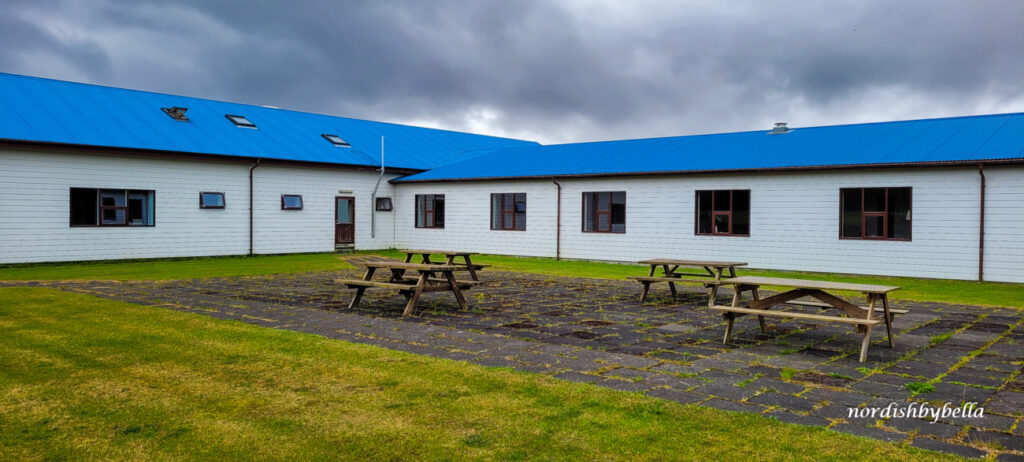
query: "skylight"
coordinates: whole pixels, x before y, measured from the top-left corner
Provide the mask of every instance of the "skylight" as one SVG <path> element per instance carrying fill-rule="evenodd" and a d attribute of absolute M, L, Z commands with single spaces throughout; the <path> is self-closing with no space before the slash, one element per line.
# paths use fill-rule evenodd
<path fill-rule="evenodd" d="M 321 136 L 327 140 L 334 145 L 340 147 L 349 148 L 351 147 L 350 143 L 346 141 L 340 137 L 336 135 L 330 134 L 322 134 Z"/>
<path fill-rule="evenodd" d="M 257 128 L 256 125 L 243 116 L 239 115 L 225 115 L 225 117 L 236 125 L 240 127 L 251 128 Z"/>
<path fill-rule="evenodd" d="M 189 108 L 179 107 L 175 106 L 176 107 L 163 107 L 160 109 L 173 119 L 181 121 L 187 121 L 189 120 L 185 113 Z"/>

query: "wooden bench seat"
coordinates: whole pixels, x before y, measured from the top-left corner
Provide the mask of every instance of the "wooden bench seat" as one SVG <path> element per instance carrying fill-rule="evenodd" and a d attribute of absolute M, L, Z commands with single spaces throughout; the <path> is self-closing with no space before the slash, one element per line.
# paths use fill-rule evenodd
<path fill-rule="evenodd" d="M 814 321 L 840 323 L 857 326 L 863 333 L 860 355 L 860 363 L 865 361 L 871 333 L 873 327 L 883 322 L 885 317 L 873 319 L 866 319 L 841 316 L 828 316 L 809 314 L 796 312 L 778 311 L 719 305 L 713 305 L 710 309 L 722 312 L 727 321 L 727 325 L 723 342 L 727 344 L 732 333 L 735 318 L 746 315 L 757 315 L 763 331 L 765 329 L 764 316 L 798 319 Z"/>
<path fill-rule="evenodd" d="M 814 307 L 825 308 L 834 308 L 832 305 L 822 302 L 807 300 L 792 300 L 784 303 L 784 304 Z M 892 308 L 888 311 L 893 315 L 909 313 L 909 310 L 903 309 L 894 309 Z M 885 311 L 884 307 L 875 307 L 875 313 L 884 313 Z M 869 308 L 862 306 L 859 307 L 865 311 Z"/>
<path fill-rule="evenodd" d="M 473 287 L 483 283 L 485 281 L 461 280 L 456 280 L 455 283 L 464 289 Z M 447 280 L 443 278 L 432 277 L 428 278 L 428 282 L 435 283 L 447 284 Z M 407 281 L 411 284 L 415 284 L 418 279 L 417 277 L 410 276 L 403 277 L 403 281 Z"/>
<path fill-rule="evenodd" d="M 635 280 L 643 282 L 686 282 L 698 284 L 719 285 L 727 284 L 722 281 L 716 281 L 713 279 L 690 279 L 683 277 L 669 277 L 647 276 L 628 276 L 627 279 Z M 702 275 L 695 275 L 692 276 L 703 277 Z"/>
<path fill-rule="evenodd" d="M 763 310 L 721 305 L 710 306 L 711 310 L 748 315 L 768 316 L 831 322 L 860 325 L 869 325 L 874 326 L 884 321 L 881 318 L 869 319 L 854 318 L 842 316 L 828 316 L 811 314 L 796 312 Z"/>
<path fill-rule="evenodd" d="M 410 290 L 414 289 L 413 283 L 382 282 L 380 281 L 370 281 L 358 279 L 338 279 L 334 281 L 340 284 L 345 284 L 350 287 L 371 287 L 404 290 Z"/>

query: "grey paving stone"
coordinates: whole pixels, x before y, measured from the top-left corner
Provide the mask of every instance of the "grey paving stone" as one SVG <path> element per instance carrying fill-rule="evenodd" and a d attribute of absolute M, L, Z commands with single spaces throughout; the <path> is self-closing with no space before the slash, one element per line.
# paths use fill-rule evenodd
<path fill-rule="evenodd" d="M 593 383 L 604 380 L 601 377 L 573 371 L 567 371 L 569 372 L 564 372 L 554 375 L 554 378 L 579 383 Z"/>
<path fill-rule="evenodd" d="M 892 418 L 885 423 L 886 426 L 901 431 L 909 433 L 916 430 L 920 435 L 926 435 L 946 439 L 951 439 L 961 432 L 962 426 L 953 425 L 940 422 L 935 422 L 931 420 L 922 420 L 910 418 Z"/>
<path fill-rule="evenodd" d="M 678 390 L 665 388 L 656 388 L 645 392 L 646 395 L 658 398 L 677 402 L 683 404 L 697 403 L 708 398 L 700 395 Z"/>
<path fill-rule="evenodd" d="M 800 393 L 806 389 L 804 385 L 793 383 L 785 382 L 773 379 L 761 377 L 763 378 L 756 379 L 747 385 L 748 388 L 773 390 L 777 392 L 793 395 Z"/>
<path fill-rule="evenodd" d="M 971 443 L 979 443 L 987 446 L 996 447 L 1006 450 L 1015 451 L 1024 451 L 1024 437 L 1003 433 L 990 432 L 976 429 L 970 429 L 965 440 Z"/>
<path fill-rule="evenodd" d="M 792 411 L 801 411 L 806 412 L 811 410 L 815 407 L 815 402 L 795 396 L 771 392 L 767 392 L 751 398 L 748 401 L 752 403 L 768 406 L 777 406 Z"/>
<path fill-rule="evenodd" d="M 1001 462 L 1024 462 L 1024 454 L 1001 453 L 994 459 Z"/>
<path fill-rule="evenodd" d="M 847 424 L 838 424 L 830 428 L 833 430 L 849 434 L 866 437 L 874 439 L 892 442 L 896 442 L 901 441 L 907 437 L 906 434 L 890 431 L 888 431 L 873 427 L 867 427 L 863 425 Z"/>
<path fill-rule="evenodd" d="M 759 390 L 747 388 L 742 388 L 734 385 L 723 383 L 712 383 L 700 386 L 690 391 L 697 394 L 737 400 L 742 400 L 748 398 L 757 394 Z"/>
<path fill-rule="evenodd" d="M 690 366 L 668 363 L 664 363 L 653 367 L 649 370 L 659 372 L 677 374 L 698 374 L 706 369 Z"/>
<path fill-rule="evenodd" d="M 831 424 L 832 421 L 811 415 L 806 415 L 798 414 L 783 410 L 776 409 L 765 414 L 784 422 L 809 426 L 827 426 Z"/>
<path fill-rule="evenodd" d="M 966 458 L 978 458 L 985 457 L 987 453 L 983 451 L 967 446 L 940 441 L 924 437 L 917 437 L 911 442 L 911 446 L 929 450 L 951 454 Z"/>
<path fill-rule="evenodd" d="M 906 398 L 910 396 L 911 392 L 892 385 L 884 384 L 876 382 L 864 381 L 859 381 L 848 388 L 852 391 L 890 398 Z"/>
<path fill-rule="evenodd" d="M 855 407 L 867 402 L 872 399 L 872 396 L 864 394 L 851 392 L 833 390 L 821 388 L 812 388 L 800 396 L 808 399 L 821 402 L 822 401 L 847 406 Z"/>
<path fill-rule="evenodd" d="M 758 414 L 762 413 L 766 409 L 762 406 L 735 401 L 716 398 L 713 398 L 701 403 L 701 405 L 723 410 L 739 412 L 744 412 Z"/>
<path fill-rule="evenodd" d="M 595 384 L 603 387 L 621 391 L 642 391 L 651 388 L 649 385 L 641 382 L 637 382 L 612 379 L 608 379 L 603 381 L 597 382 Z"/>

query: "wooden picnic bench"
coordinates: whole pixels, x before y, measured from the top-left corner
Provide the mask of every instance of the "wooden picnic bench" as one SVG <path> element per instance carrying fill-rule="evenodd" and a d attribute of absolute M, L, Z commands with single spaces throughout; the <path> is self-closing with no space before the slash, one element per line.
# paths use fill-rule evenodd
<path fill-rule="evenodd" d="M 653 283 L 667 282 L 674 298 L 677 294 L 675 283 L 691 283 L 700 284 L 709 289 L 709 307 L 714 305 L 714 301 L 718 291 L 718 287 L 722 284 L 723 273 L 727 271 L 729 277 L 735 277 L 735 266 L 746 266 L 748 263 L 692 260 L 653 259 L 637 262 L 651 266 L 648 276 L 631 276 L 627 278 L 641 283 L 643 287 L 640 299 L 641 303 L 645 300 Z M 680 271 L 679 267 L 692 268 L 703 268 L 705 273 Z M 660 266 L 663 276 L 654 276 Z"/>
<path fill-rule="evenodd" d="M 735 287 L 731 306 L 711 305 L 710 309 L 722 312 L 727 322 L 723 343 L 728 343 L 733 331 L 734 320 L 745 315 L 757 315 L 762 332 L 766 331 L 765 316 L 838 323 L 853 325 L 863 336 L 860 354 L 860 362 L 865 362 L 872 328 L 884 321 L 886 327 L 890 349 L 895 346 L 891 326 L 894 314 L 906 314 L 907 310 L 890 309 L 887 295 L 900 287 L 784 278 L 744 276 L 726 279 L 722 281 Z M 798 305 L 840 310 L 845 316 L 833 316 L 787 311 L 772 311 L 768 309 L 779 305 Z M 868 306 L 861 306 L 825 291 L 850 291 L 864 293 Z M 758 290 L 761 285 L 787 287 L 791 290 L 761 299 Z M 746 305 L 742 304 L 742 292 L 750 292 L 752 298 Z M 803 296 L 817 300 L 802 300 Z M 876 318 L 875 314 L 882 314 L 881 319 Z"/>
<path fill-rule="evenodd" d="M 481 281 L 460 281 L 455 278 L 454 272 L 459 271 L 461 267 L 450 265 L 412 263 L 393 261 L 371 261 L 359 263 L 367 268 L 362 279 L 339 279 L 335 281 L 344 284 L 350 289 L 357 289 L 348 307 L 353 308 L 358 305 L 365 291 L 369 288 L 379 288 L 396 290 L 408 300 L 402 315 L 406 316 L 411 315 L 422 293 L 448 291 L 452 292 L 462 309 L 467 310 L 467 304 L 462 292 L 478 285 Z M 376 270 L 381 268 L 388 269 L 391 274 L 386 281 L 372 280 Z M 416 276 L 406 275 L 411 271 L 417 272 Z"/>
<path fill-rule="evenodd" d="M 440 250 L 432 250 L 413 249 L 400 251 L 406 253 L 405 262 L 410 263 L 417 255 L 421 256 L 421 263 L 428 264 L 434 264 L 430 257 L 433 255 L 445 255 L 445 265 L 455 266 L 460 267 L 460 270 L 468 271 L 472 280 L 477 281 L 479 280 L 477 273 L 490 265 L 486 265 L 474 264 L 471 259 L 472 253 L 467 252 Z M 462 263 L 456 261 L 457 258 L 462 258 Z"/>

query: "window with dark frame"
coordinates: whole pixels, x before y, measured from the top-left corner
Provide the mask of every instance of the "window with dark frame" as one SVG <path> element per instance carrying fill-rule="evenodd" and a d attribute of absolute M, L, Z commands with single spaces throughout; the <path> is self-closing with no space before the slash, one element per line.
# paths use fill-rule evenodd
<path fill-rule="evenodd" d="M 255 124 L 248 120 L 245 116 L 237 115 L 225 115 L 225 117 L 237 126 L 247 128 L 257 128 Z"/>
<path fill-rule="evenodd" d="M 392 199 L 389 197 L 377 197 L 375 207 L 376 211 L 393 211 L 393 206 Z"/>
<path fill-rule="evenodd" d="M 350 148 L 351 144 L 339 136 L 332 134 L 322 134 L 321 136 L 332 144 L 336 146 L 346 148 Z"/>
<path fill-rule="evenodd" d="M 428 194 L 424 195 L 415 195 L 415 228 L 444 228 L 445 210 L 445 196 L 442 194 Z"/>
<path fill-rule="evenodd" d="M 287 194 L 283 194 L 281 197 L 281 210 L 303 210 L 303 201 L 301 195 Z"/>
<path fill-rule="evenodd" d="M 200 208 L 209 209 L 223 209 L 226 205 L 225 196 L 223 192 L 200 192 Z"/>
<path fill-rule="evenodd" d="M 526 231 L 526 193 L 495 193 L 491 195 L 491 230 L 511 230 Z"/>
<path fill-rule="evenodd" d="M 74 227 L 113 226 L 155 226 L 155 191 L 145 190 L 101 189 L 89 188 L 70 188 L 69 201 L 69 226 Z"/>
<path fill-rule="evenodd" d="M 912 187 L 889 187 L 887 188 L 840 188 L 840 239 L 911 240 L 912 204 Z"/>
<path fill-rule="evenodd" d="M 582 232 L 617 233 L 625 233 L 626 213 L 626 194 L 623 190 L 618 192 L 583 192 L 583 217 Z"/>
<path fill-rule="evenodd" d="M 750 190 L 697 190 L 695 194 L 695 235 L 750 236 Z"/>

